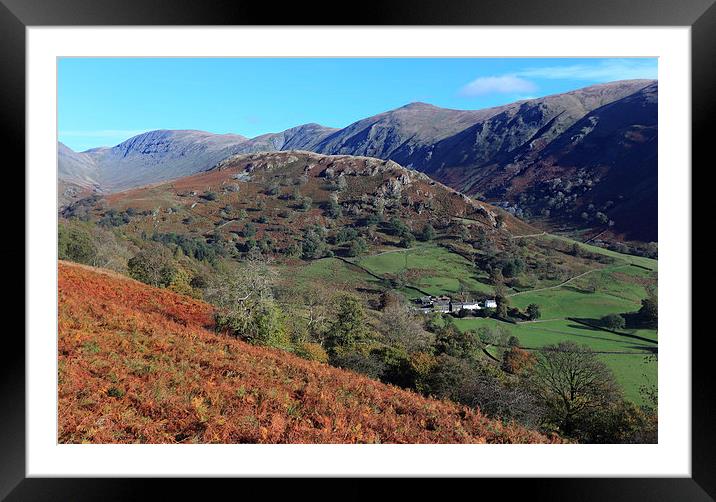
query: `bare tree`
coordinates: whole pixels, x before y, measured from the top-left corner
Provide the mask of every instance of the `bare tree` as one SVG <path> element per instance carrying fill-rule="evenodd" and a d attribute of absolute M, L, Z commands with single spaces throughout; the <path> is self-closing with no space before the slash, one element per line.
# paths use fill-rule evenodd
<path fill-rule="evenodd" d="M 277 278 L 277 272 L 270 267 L 270 261 L 262 255 L 258 248 L 252 248 L 246 261 L 235 270 L 217 276 L 206 289 L 205 297 L 218 308 L 215 315 L 217 329 L 227 329 L 234 334 L 254 343 L 273 345 L 283 343 L 285 336 L 285 328 L 281 314 L 276 305 L 273 294 L 273 287 Z"/>
<path fill-rule="evenodd" d="M 410 311 L 410 307 L 403 303 L 391 303 L 384 309 L 379 328 L 379 330 L 391 346 L 400 346 L 409 352 L 414 352 L 428 349 L 434 341 L 434 335 L 424 330 L 421 321 Z"/>
<path fill-rule="evenodd" d="M 562 342 L 557 345 L 547 345 L 539 355 L 530 379 L 535 393 L 548 411 L 548 415 L 554 424 L 567 434 L 573 433 L 578 423 L 591 413 L 596 412 L 621 398 L 621 394 L 612 373 L 596 356 L 589 348 L 570 342 Z"/>

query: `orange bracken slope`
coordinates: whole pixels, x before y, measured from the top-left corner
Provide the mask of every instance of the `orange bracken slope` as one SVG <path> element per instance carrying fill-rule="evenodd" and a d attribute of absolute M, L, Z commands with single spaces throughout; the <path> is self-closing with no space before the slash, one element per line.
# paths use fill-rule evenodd
<path fill-rule="evenodd" d="M 449 402 L 434 400 L 320 363 L 307 361 L 282 351 L 253 346 L 212 331 L 212 306 L 165 290 L 158 290 L 113 273 L 69 263 L 59 262 L 59 424 L 58 437 L 60 443 L 168 443 L 187 442 L 210 443 L 342 443 L 372 442 L 391 443 L 535 443 L 553 440 L 517 425 L 507 425 L 487 418 L 475 411 Z"/>

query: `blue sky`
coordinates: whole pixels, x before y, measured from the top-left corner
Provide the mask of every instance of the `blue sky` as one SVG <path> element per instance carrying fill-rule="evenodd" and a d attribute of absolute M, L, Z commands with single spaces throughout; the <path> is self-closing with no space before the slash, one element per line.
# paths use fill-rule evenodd
<path fill-rule="evenodd" d="M 597 83 L 634 78 L 657 78 L 657 59 L 564 59 L 558 58 L 498 59 L 452 58 L 430 59 L 283 59 L 265 58 L 253 59 L 61 58 L 58 64 L 58 104 L 59 140 L 78 151 L 99 146 L 113 146 L 134 135 L 153 129 L 196 129 L 219 133 L 231 132 L 251 137 L 311 122 L 333 127 L 343 127 L 357 120 L 417 101 L 453 109 L 478 109 L 571 90 Z"/>

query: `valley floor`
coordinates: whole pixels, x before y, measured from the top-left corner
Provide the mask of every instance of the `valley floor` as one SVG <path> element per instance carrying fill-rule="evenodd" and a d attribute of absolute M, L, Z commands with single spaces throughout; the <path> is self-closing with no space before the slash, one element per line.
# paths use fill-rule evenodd
<path fill-rule="evenodd" d="M 475 330 L 485 326 L 502 326 L 519 339 L 523 347 L 533 352 L 547 345 L 569 340 L 594 350 L 614 373 L 627 398 L 641 405 L 644 401 L 642 387 L 657 388 L 658 335 L 656 329 L 624 329 L 609 331 L 599 326 L 599 318 L 609 314 L 621 314 L 638 310 L 642 299 L 647 297 L 647 288 L 655 289 L 657 284 L 658 262 L 652 259 L 622 254 L 598 247 L 579 243 L 584 249 L 613 258 L 613 263 L 590 268 L 558 283 L 547 283 L 531 290 L 511 290 L 508 294 L 512 306 L 523 309 L 533 302 L 541 308 L 541 320 L 534 322 L 509 323 L 490 318 L 468 317 L 454 321 L 461 330 Z M 494 290 L 486 274 L 475 273 L 475 267 L 463 257 L 437 245 L 425 244 L 409 249 L 392 249 L 356 259 L 345 260 L 330 258 L 314 261 L 292 272 L 295 281 L 310 283 L 332 283 L 336 288 L 378 290 L 385 279 L 403 273 L 407 282 L 400 290 L 409 298 L 417 298 L 424 295 L 489 294 Z M 569 238 L 537 233 L 530 238 L 562 241 L 573 244 Z"/>

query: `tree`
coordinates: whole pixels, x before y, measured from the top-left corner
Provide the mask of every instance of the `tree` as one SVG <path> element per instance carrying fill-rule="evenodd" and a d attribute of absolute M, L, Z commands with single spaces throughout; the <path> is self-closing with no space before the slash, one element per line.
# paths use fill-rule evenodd
<path fill-rule="evenodd" d="M 335 318 L 331 321 L 325 335 L 325 346 L 328 352 L 332 355 L 338 352 L 352 349 L 359 343 L 367 339 L 370 332 L 367 326 L 367 317 L 362 304 L 359 300 L 352 296 L 344 294 L 337 298 L 335 302 L 336 314 Z"/>
<path fill-rule="evenodd" d="M 599 281 L 596 275 L 595 274 L 591 274 L 586 278 L 585 289 L 590 292 L 594 293 L 598 290 L 599 286 Z"/>
<path fill-rule="evenodd" d="M 177 271 L 176 265 L 172 259 L 169 252 L 166 248 L 156 245 L 141 251 L 130 259 L 127 264 L 129 275 L 135 279 L 155 287 L 166 287 L 171 284 Z"/>
<path fill-rule="evenodd" d="M 306 230 L 304 234 L 304 238 L 302 244 L 302 257 L 307 260 L 323 258 L 329 252 L 325 240 L 325 230 L 317 225 Z"/>
<path fill-rule="evenodd" d="M 350 242 L 348 248 L 347 253 L 349 257 L 355 257 L 365 253 L 368 249 L 368 245 L 363 237 L 357 237 Z"/>
<path fill-rule="evenodd" d="M 407 233 L 402 237 L 401 238 L 398 244 L 401 247 L 405 248 L 409 248 L 413 246 L 415 242 L 415 238 L 414 237 L 411 233 Z"/>
<path fill-rule="evenodd" d="M 535 365 L 536 358 L 526 350 L 514 346 L 503 353 L 502 369 L 507 372 L 516 375 L 520 375 L 529 371 Z"/>
<path fill-rule="evenodd" d="M 541 317 L 541 313 L 539 305 L 534 303 L 532 303 L 527 306 L 526 311 L 529 320 L 536 320 L 540 318 Z"/>
<path fill-rule="evenodd" d="M 638 315 L 641 321 L 646 325 L 650 327 L 656 327 L 658 324 L 658 299 L 654 296 L 641 300 L 641 306 L 638 312 Z"/>
<path fill-rule="evenodd" d="M 221 331 L 227 331 L 232 335 L 257 345 L 265 345 L 285 348 L 289 345 L 289 341 L 282 312 L 275 303 L 272 289 L 278 274 L 269 266 L 269 262 L 257 248 L 252 248 L 246 261 L 237 269 L 217 275 L 206 289 L 205 297 L 217 307 L 215 317 L 217 329 Z"/>
<path fill-rule="evenodd" d="M 326 215 L 330 218 L 336 219 L 342 217 L 342 209 L 340 203 L 332 197 L 326 204 Z"/>
<path fill-rule="evenodd" d="M 508 317 L 508 309 L 510 304 L 509 297 L 505 296 L 501 291 L 496 291 L 495 298 L 497 306 L 496 311 L 497 316 L 504 319 Z"/>
<path fill-rule="evenodd" d="M 414 239 L 410 230 L 408 226 L 402 221 L 398 217 L 393 217 L 389 222 L 388 227 L 391 234 L 401 238 L 402 239 L 409 237 Z"/>
<path fill-rule="evenodd" d="M 512 348 L 513 347 L 518 347 L 520 346 L 520 342 L 518 338 L 515 336 L 510 336 L 507 343 L 508 347 Z"/>
<path fill-rule="evenodd" d="M 463 359 L 473 359 L 481 347 L 481 340 L 475 332 L 469 331 L 461 331 L 452 324 L 448 324 L 437 332 L 435 342 L 435 352 L 438 354 L 446 354 L 452 357 Z"/>
<path fill-rule="evenodd" d="M 435 237 L 436 233 L 433 227 L 430 223 L 426 223 L 423 228 L 419 236 L 419 240 L 427 242 L 432 241 Z"/>
<path fill-rule="evenodd" d="M 529 379 L 535 393 L 548 411 L 548 421 L 567 435 L 573 435 L 580 423 L 592 414 L 620 399 L 621 395 L 613 375 L 603 362 L 588 348 L 571 342 L 562 342 L 557 345 L 546 345 L 539 355 Z"/>
<path fill-rule="evenodd" d="M 504 262 L 502 268 L 502 272 L 503 276 L 509 278 L 514 277 L 518 275 L 523 272 L 525 267 L 525 263 L 523 259 L 519 257 L 514 258 Z"/>
<path fill-rule="evenodd" d="M 608 329 L 612 330 L 623 329 L 626 323 L 624 317 L 618 314 L 610 314 L 601 318 L 601 325 Z"/>
<path fill-rule="evenodd" d="M 434 336 L 423 329 L 421 320 L 416 317 L 411 311 L 409 306 L 399 301 L 389 301 L 383 310 L 383 314 L 378 329 L 388 344 L 394 347 L 398 347 L 409 353 L 428 350 L 432 344 Z"/>
<path fill-rule="evenodd" d="M 77 226 L 71 226 L 64 224 L 60 224 L 58 228 L 58 258 L 64 260 L 68 260 L 80 263 L 93 265 L 97 254 L 97 248 L 89 231 Z"/>

